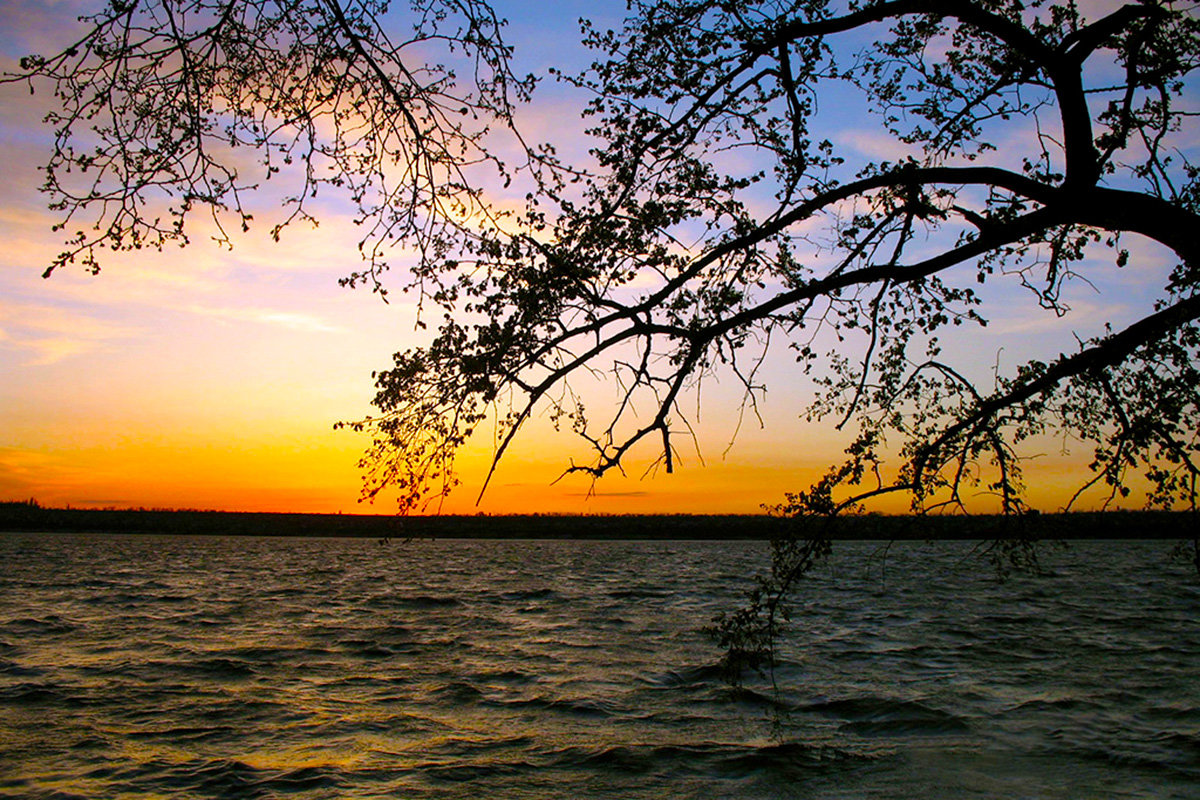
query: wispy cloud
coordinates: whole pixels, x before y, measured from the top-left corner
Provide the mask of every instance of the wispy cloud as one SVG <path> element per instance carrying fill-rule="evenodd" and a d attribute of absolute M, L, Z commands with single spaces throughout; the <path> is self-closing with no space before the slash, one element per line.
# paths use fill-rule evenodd
<path fill-rule="evenodd" d="M 1100 304 L 1077 300 L 1070 303 L 1070 313 L 1062 316 L 1057 315 L 1050 311 L 1032 310 L 1027 314 L 993 318 L 989 326 L 989 333 L 996 335 L 1060 333 L 1078 330 L 1101 330 L 1105 323 L 1129 318 L 1131 311 L 1127 304 Z"/>
<path fill-rule="evenodd" d="M 851 147 L 860 154 L 869 158 L 894 162 L 901 161 L 910 155 L 917 155 L 918 151 L 912 146 L 900 141 L 882 129 L 859 130 L 846 130 L 839 133 L 837 137 L 842 144 Z"/>
<path fill-rule="evenodd" d="M 31 304 L 23 305 L 0 305 L 0 349 L 14 350 L 25 355 L 27 366 L 45 366 L 100 349 L 115 341 L 138 336 L 143 332 L 137 327 L 109 322 L 71 309 Z"/>
<path fill-rule="evenodd" d="M 30 52 L 48 53 L 58 50 L 70 42 L 72 36 L 83 30 L 83 24 L 77 21 L 80 15 L 97 11 L 95 4 L 82 0 L 41 0 L 35 3 L 27 0 L 3 0 L 0 4 L 0 43 L 7 50 L 20 56 Z"/>
<path fill-rule="evenodd" d="M 212 307 L 197 305 L 185 306 L 185 310 L 195 314 L 229 321 L 244 322 L 275 326 L 302 332 L 329 333 L 343 333 L 345 329 L 324 320 L 314 315 L 266 308 L 246 307 Z"/>

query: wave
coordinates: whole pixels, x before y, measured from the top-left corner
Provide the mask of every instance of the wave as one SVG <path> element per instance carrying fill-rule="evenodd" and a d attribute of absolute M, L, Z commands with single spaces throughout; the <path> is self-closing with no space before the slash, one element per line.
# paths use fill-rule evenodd
<path fill-rule="evenodd" d="M 724 684 L 726 670 L 721 664 L 714 662 L 672 669 L 660 674 L 646 677 L 642 679 L 645 683 L 657 686 L 668 687 L 693 687 L 701 685 Z"/>
<path fill-rule="evenodd" d="M 570 699 L 539 696 L 540 697 L 490 700 L 489 705 L 513 709 L 525 709 L 539 711 L 546 711 L 584 718 L 607 719 L 623 716 L 623 710 L 608 701 L 589 698 L 580 698 Z"/>
<path fill-rule="evenodd" d="M 188 742 L 203 742 L 207 741 L 226 742 L 236 739 L 241 731 L 237 726 L 226 724 L 219 725 L 189 726 L 144 727 L 126 733 L 125 736 L 132 740 L 168 741 L 173 743 Z"/>
<path fill-rule="evenodd" d="M 457 705 L 464 704 L 472 704 L 478 702 L 484 695 L 484 691 L 471 683 L 460 681 L 453 681 L 434 688 L 429 694 L 434 698 L 444 701 L 448 701 Z"/>
<path fill-rule="evenodd" d="M 560 599 L 559 593 L 552 589 L 546 588 L 534 590 L 518 590 L 499 593 L 499 596 L 502 600 L 524 602 L 536 600 L 556 600 Z"/>
<path fill-rule="evenodd" d="M 655 589 L 638 588 L 632 589 L 613 590 L 606 593 L 606 596 L 615 599 L 664 599 L 673 597 L 674 593 Z"/>
<path fill-rule="evenodd" d="M 187 659 L 180 661 L 169 661 L 159 660 L 147 662 L 145 666 L 150 670 L 163 674 L 176 674 L 189 675 L 199 678 L 213 680 L 244 680 L 259 676 L 261 665 L 244 659 L 217 656 Z"/>
<path fill-rule="evenodd" d="M 79 690 L 48 683 L 38 683 L 25 682 L 17 684 L 0 687 L 0 704 L 19 706 L 42 706 L 56 709 L 79 708 L 91 705 L 98 705 L 99 701 L 91 701 L 85 696 L 75 693 Z"/>
<path fill-rule="evenodd" d="M 464 603 L 460 597 L 455 595 L 441 595 L 425 594 L 411 595 L 397 594 L 373 598 L 367 602 L 367 606 L 379 608 L 414 610 L 427 610 L 463 607 Z"/>
<path fill-rule="evenodd" d="M 508 762 L 504 761 L 490 761 L 483 763 L 456 763 L 436 762 L 419 764 L 415 769 L 423 776 L 434 781 L 458 784 L 471 784 L 497 777 L 509 779 L 522 773 L 534 772 L 537 766 L 527 761 Z"/>
<path fill-rule="evenodd" d="M 26 635 L 63 634 L 76 632 L 79 628 L 77 624 L 69 621 L 58 615 L 49 615 L 43 618 L 25 617 L 11 620 L 0 624 L 0 634 L 12 634 L 18 636 Z"/>
<path fill-rule="evenodd" d="M 384 642 L 373 639 L 352 639 L 338 639 L 337 644 L 341 652 L 360 658 L 372 660 L 392 658 L 399 655 L 410 654 L 419 650 L 418 644 L 410 641 L 396 642 Z"/>
<path fill-rule="evenodd" d="M 764 772 L 784 773 L 803 772 L 836 764 L 873 760 L 873 756 L 865 756 L 825 745 L 814 745 L 797 742 L 777 743 L 756 746 L 739 743 L 712 742 L 692 744 L 665 744 L 642 742 L 596 747 L 572 746 L 545 751 L 541 754 L 548 768 L 581 768 L 593 772 L 611 774 L 630 774 L 642 776 L 686 775 L 739 779 L 749 777 L 762 777 Z"/>
<path fill-rule="evenodd" d="M 822 715 L 840 721 L 842 730 L 864 736 L 939 736 L 970 733 L 971 728 L 967 721 L 952 713 L 917 702 L 878 696 L 859 697 L 820 702 L 797 706 L 795 711 Z"/>
<path fill-rule="evenodd" d="M 0 658 L 0 674 L 9 676 L 20 677 L 40 677 L 46 675 L 46 670 L 43 668 L 22 666 L 21 664 L 4 658 Z"/>
<path fill-rule="evenodd" d="M 263 784 L 268 778 L 268 773 L 236 759 L 215 759 L 202 761 L 192 761 L 181 764 L 171 764 L 156 760 L 145 763 L 116 777 L 123 778 L 135 784 L 149 784 L 153 786 L 215 798 L 219 800 L 262 797 L 268 793 Z"/>
<path fill-rule="evenodd" d="M 878 759 L 877 754 L 867 754 L 825 744 L 790 741 L 755 747 L 734 748 L 735 752 L 724 757 L 721 764 L 723 771 L 751 775 L 765 770 L 788 773 L 797 771 L 806 772 L 819 768 L 853 762 L 868 762 Z"/>

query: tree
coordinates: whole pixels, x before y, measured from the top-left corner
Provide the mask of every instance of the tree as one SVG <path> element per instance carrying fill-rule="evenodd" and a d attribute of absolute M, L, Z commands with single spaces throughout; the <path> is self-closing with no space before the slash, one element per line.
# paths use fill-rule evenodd
<path fill-rule="evenodd" d="M 302 176 L 287 221 L 307 215 L 305 199 L 327 184 L 349 192 L 369 227 L 364 270 L 346 278 L 382 289 L 385 248 L 399 242 L 419 250 L 401 286 L 444 315 L 427 346 L 399 354 L 377 377 L 377 416 L 353 425 L 372 432 L 367 492 L 396 488 L 406 509 L 450 490 L 454 452 L 490 413 L 499 419 L 498 461 L 535 410 L 544 409 L 586 441 L 592 459 L 566 468 L 598 477 L 621 466 L 640 442 L 658 443 L 660 464 L 671 472 L 689 415 L 680 401 L 706 376 L 721 372 L 740 380 L 749 414 L 765 390 L 762 361 L 773 346 L 791 347 L 797 367 L 824 389 L 804 412 L 848 430 L 847 459 L 809 490 L 788 496 L 780 512 L 831 517 L 886 493 L 907 493 L 918 512 L 966 507 L 966 487 L 982 487 L 1009 516 L 1026 512 L 1020 468 L 1024 444 L 1052 433 L 1091 444 L 1093 484 L 1124 496 L 1138 471 L 1148 480 L 1150 505 L 1195 508 L 1197 483 L 1200 170 L 1195 165 L 1195 71 L 1200 61 L 1200 22 L 1191 3 L 1149 0 L 1086 14 L 1079 4 L 1012 0 L 885 0 L 878 2 L 695 0 L 634 1 L 622 31 L 582 30 L 598 60 L 584 74 L 557 76 L 591 94 L 592 161 L 573 165 L 518 138 L 519 164 L 510 170 L 498 157 L 488 125 L 511 132 L 534 81 L 512 74 L 498 19 L 481 0 L 416 0 L 414 33 L 396 42 L 385 26 L 387 5 L 369 0 L 121 2 L 88 19 L 89 33 L 58 56 L 25 58 L 19 80 L 51 82 L 64 110 L 50 117 L 58 135 L 45 186 L 67 220 L 92 212 L 97 227 L 76 234 L 51 269 L 77 259 L 93 269 L 98 247 L 132 248 L 184 239 L 186 219 L 200 209 L 249 223 L 238 198 L 254 188 L 227 159 L 234 145 L 255 148 L 265 177 L 290 168 Z M 1140 318 L 1058 342 L 1057 354 L 986 374 L 950 359 L 943 341 L 988 324 L 987 292 L 1006 283 L 1024 286 L 1031 308 L 1068 316 L 1061 292 L 1107 257 L 1123 270 L 1145 270 L 1131 241 L 1161 244 L 1175 261 Z M 828 542 L 791 539 L 776 546 L 774 569 L 745 621 L 723 627 L 729 647 L 752 653 L 790 587 Z M 821 132 L 822 99 L 851 92 L 875 110 L 898 155 L 854 164 Z M 475 168 L 482 163 L 527 194 L 525 212 L 505 217 L 490 206 Z M 622 391 L 596 418 L 573 386 L 598 373 Z M 473 78 L 465 84 L 425 59 L 434 44 L 467 61 Z M 147 211 L 150 196 L 174 197 L 164 222 Z"/>

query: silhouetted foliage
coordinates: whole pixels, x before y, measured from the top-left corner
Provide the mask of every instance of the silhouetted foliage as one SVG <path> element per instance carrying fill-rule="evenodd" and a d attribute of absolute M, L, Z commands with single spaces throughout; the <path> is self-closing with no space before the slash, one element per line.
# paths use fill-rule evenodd
<path fill-rule="evenodd" d="M 664 469 L 674 469 L 677 439 L 691 435 L 685 398 L 710 374 L 740 381 L 749 415 L 767 389 L 762 366 L 771 347 L 792 348 L 796 367 L 823 388 L 804 413 L 848 430 L 847 461 L 776 508 L 783 515 L 834 517 L 883 494 L 907 493 L 916 511 L 965 508 L 970 491 L 984 491 L 1009 516 L 1026 512 L 1019 460 L 1030 441 L 1052 435 L 1094 447 L 1091 484 L 1125 496 L 1135 474 L 1148 480 L 1151 507 L 1195 508 L 1198 470 L 1200 217 L 1193 73 L 1200 62 L 1200 23 L 1190 2 L 1146 1 L 1089 16 L 1086 4 L 1003 0 L 891 0 L 883 2 L 632 1 L 622 30 L 582 29 L 597 61 L 582 74 L 558 77 L 590 92 L 591 160 L 572 165 L 515 137 L 516 168 L 501 164 L 486 128 L 509 129 L 533 82 L 512 74 L 496 17 L 481 0 L 417 0 L 408 13 L 414 32 L 393 35 L 384 25 L 385 2 L 120 1 L 89 19 L 93 30 L 62 54 L 24 59 L 22 80 L 51 82 L 63 107 L 50 121 L 58 134 L 45 186 L 68 223 L 91 213 L 52 268 L 79 259 L 94 270 L 98 248 L 125 249 L 185 240 L 185 222 L 199 210 L 248 224 L 240 197 L 259 185 L 234 164 L 238 145 L 254 148 L 262 178 L 293 169 L 302 177 L 286 221 L 304 217 L 316 188 L 340 187 L 358 204 L 366 228 L 364 269 L 347 280 L 380 286 L 384 250 L 399 243 L 419 251 L 398 283 L 444 315 L 427 346 L 401 353 L 378 377 L 377 416 L 353 425 L 372 433 L 367 493 L 396 489 L 406 510 L 450 490 L 454 452 L 491 413 L 498 426 L 497 462 L 533 413 L 543 411 L 586 441 L 591 459 L 567 468 L 597 477 L 622 466 L 639 442 L 656 443 Z M 1137 239 L 1164 245 L 1176 261 L 1134 323 L 1066 337 L 1045 357 L 979 377 L 978 365 L 953 362 L 945 337 L 968 337 L 998 311 L 984 293 L 998 283 L 1024 286 L 1031 308 L 1067 316 L 1064 287 L 1087 279 L 1104 252 L 1123 271 L 1147 270 Z M 825 545 L 784 539 L 753 609 L 721 628 L 729 646 L 752 655 L 770 637 L 780 603 Z M 850 91 L 863 98 L 896 155 L 854 163 L 819 126 L 828 103 Z M 481 164 L 529 194 L 524 212 L 504 216 L 490 206 Z M 575 385 L 599 375 L 621 390 L 614 403 L 587 407 Z M 466 81 L 429 61 L 432 47 L 465 64 Z M 150 210 L 164 196 L 173 203 L 164 216 Z"/>

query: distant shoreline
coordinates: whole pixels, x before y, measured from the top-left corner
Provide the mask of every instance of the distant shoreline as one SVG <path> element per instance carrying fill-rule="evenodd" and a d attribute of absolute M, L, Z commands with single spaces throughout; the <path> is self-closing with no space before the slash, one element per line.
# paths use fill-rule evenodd
<path fill-rule="evenodd" d="M 178 510 L 141 510 L 46 508 L 27 502 L 0 502 L 0 532 L 118 533 L 190 535 L 488 539 L 681 540 L 766 540 L 789 532 L 819 531 L 825 520 L 798 521 L 761 515 L 460 515 L 410 516 L 355 514 L 315 514 Z M 830 530 L 831 538 L 850 540 L 949 540 L 1023 537 L 1041 539 L 1182 539 L 1195 523 L 1190 512 L 1113 511 L 1030 515 L 1019 519 L 992 515 L 966 516 L 911 516 L 869 515 L 839 518 Z"/>

